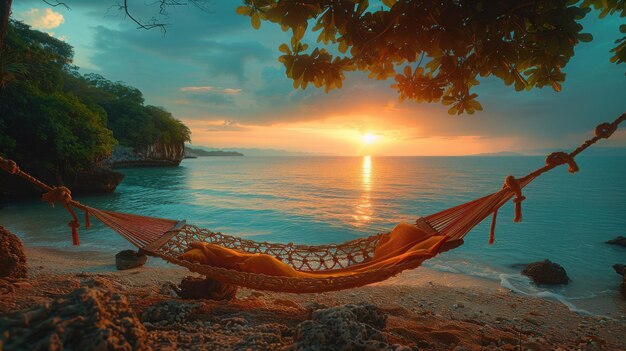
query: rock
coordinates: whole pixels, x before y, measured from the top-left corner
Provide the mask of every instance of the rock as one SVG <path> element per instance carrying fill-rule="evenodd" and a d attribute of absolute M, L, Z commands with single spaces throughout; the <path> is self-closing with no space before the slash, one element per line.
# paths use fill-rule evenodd
<path fill-rule="evenodd" d="M 243 340 L 238 343 L 234 346 L 234 350 L 278 350 L 282 349 L 283 340 L 280 335 L 269 333 L 255 333 L 244 336 Z"/>
<path fill-rule="evenodd" d="M 143 322 L 162 326 L 186 322 L 192 311 L 200 305 L 196 304 L 173 300 L 168 300 L 156 303 L 147 308 L 145 312 L 142 315 L 142 320 Z"/>
<path fill-rule="evenodd" d="M 140 267 L 144 265 L 147 260 L 147 256 L 136 251 L 132 250 L 124 250 L 115 255 L 116 262 L 116 266 L 118 270 L 125 270 Z"/>
<path fill-rule="evenodd" d="M 614 264 L 613 267 L 617 274 L 621 275 L 622 276 L 626 275 L 626 265 L 620 264 Z"/>
<path fill-rule="evenodd" d="M 179 290 L 177 285 L 174 283 L 170 281 L 163 283 L 160 288 L 159 293 L 167 296 L 175 298 L 179 296 L 178 295 L 177 291 Z"/>
<path fill-rule="evenodd" d="M 320 351 L 329 350 L 397 350 L 409 349 L 398 345 L 390 345 L 381 331 L 386 325 L 387 316 L 376 306 L 368 304 L 348 304 L 346 305 L 317 310 L 312 313 L 312 319 L 300 323 L 297 327 L 292 350 L 316 350 Z"/>
<path fill-rule="evenodd" d="M 151 145 L 136 149 L 130 147 L 119 145 L 115 147 L 110 158 L 104 161 L 104 165 L 111 167 L 167 167 L 178 166 L 185 156 L 184 143 L 166 143 L 159 141 Z"/>
<path fill-rule="evenodd" d="M 620 291 L 623 297 L 626 299 L 626 266 L 622 264 L 615 264 L 613 267 L 615 271 L 623 277 L 622 283 L 621 283 L 620 287 Z"/>
<path fill-rule="evenodd" d="M 546 260 L 529 264 L 523 269 L 522 274 L 530 277 L 534 283 L 539 284 L 551 285 L 560 284 L 568 284 L 570 280 L 566 273 L 565 269 L 561 266 L 546 259 Z"/>
<path fill-rule="evenodd" d="M 0 344 L 7 350 L 129 350 L 147 350 L 146 342 L 147 332 L 129 307 L 125 297 L 106 290 L 87 288 L 79 289 L 64 297 L 43 305 L 36 306 L 30 309 L 13 313 L 0 318 Z"/>
<path fill-rule="evenodd" d="M 194 153 L 194 150 L 186 146 L 184 148 L 184 159 L 193 159 L 198 158 L 198 155 Z"/>
<path fill-rule="evenodd" d="M 45 183 L 52 185 L 63 185 L 70 189 L 73 195 L 84 193 L 109 193 L 114 191 L 124 178 L 124 174 L 96 165 L 92 165 L 84 170 L 64 170 L 59 174 L 53 173 L 40 169 L 32 169 L 27 167 L 22 169 Z M 42 191 L 27 181 L 4 172 L 0 172 L 0 196 L 12 199 L 16 197 L 41 197 Z"/>
<path fill-rule="evenodd" d="M 20 279 L 28 277 L 28 269 L 26 257 L 21 240 L 15 235 L 0 225 L 0 278 Z"/>
<path fill-rule="evenodd" d="M 64 177 L 71 180 L 71 182 L 64 182 L 67 187 L 71 189 L 73 193 L 89 193 L 94 192 L 103 193 L 107 193 L 115 191 L 116 187 L 121 183 L 124 177 L 124 174 L 102 167 L 94 167 L 85 171 L 76 172 L 76 174 L 70 177 Z"/>
<path fill-rule="evenodd" d="M 619 236 L 606 242 L 607 244 L 620 246 L 625 247 L 626 247 L 626 237 L 622 236 Z"/>
<path fill-rule="evenodd" d="M 237 290 L 237 286 L 222 283 L 218 281 L 207 278 L 205 279 L 188 276 L 183 279 L 180 284 L 177 292 L 180 297 L 186 299 L 201 299 L 224 300 L 231 300 L 236 296 Z"/>

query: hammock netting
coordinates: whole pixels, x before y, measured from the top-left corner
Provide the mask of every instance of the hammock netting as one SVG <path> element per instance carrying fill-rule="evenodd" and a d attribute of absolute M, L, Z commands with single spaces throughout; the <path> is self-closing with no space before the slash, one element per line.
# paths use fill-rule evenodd
<path fill-rule="evenodd" d="M 611 123 L 603 123 L 596 128 L 595 136 L 570 153 L 556 152 L 547 157 L 546 165 L 519 179 L 512 176 L 507 177 L 501 189 L 491 194 L 455 207 L 418 219 L 414 225 L 425 230 L 430 235 L 444 237 L 438 243 L 426 250 L 399 258 L 394 257 L 385 263 L 374 263 L 374 252 L 381 241 L 389 233 L 383 233 L 342 243 L 312 246 L 289 243 L 258 242 L 201 228 L 178 221 L 109 211 L 86 206 L 72 199 L 70 191 L 64 187 L 50 187 L 23 171 L 12 161 L 0 158 L 0 167 L 10 173 L 21 177 L 45 190 L 43 200 L 53 203 L 58 201 L 69 211 L 73 219 L 70 224 L 75 245 L 79 243 L 77 234 L 78 220 L 73 207 L 85 211 L 87 228 L 90 214 L 118 233 L 143 252 L 160 258 L 226 284 L 262 290 L 298 293 L 314 293 L 352 288 L 382 281 L 405 270 L 416 268 L 424 261 L 438 254 L 442 249 L 441 242 L 460 243 L 470 230 L 489 216 L 493 216 L 489 243 L 493 242 L 497 210 L 512 198 L 515 203 L 515 222 L 521 221 L 522 189 L 540 175 L 560 165 L 567 164 L 571 174 L 579 170 L 573 158 L 599 140 L 610 137 L 626 118 L 626 112 Z M 199 242 L 210 243 L 245 254 L 266 254 L 292 267 L 305 276 L 278 276 L 226 268 L 222 266 L 202 264 L 180 258 L 192 245 Z"/>

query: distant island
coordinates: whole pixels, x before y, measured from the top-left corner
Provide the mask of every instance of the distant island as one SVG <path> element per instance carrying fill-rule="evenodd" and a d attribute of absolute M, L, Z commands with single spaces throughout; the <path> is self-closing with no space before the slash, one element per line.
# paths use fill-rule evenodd
<path fill-rule="evenodd" d="M 515 156 L 525 156 L 524 154 L 516 152 L 502 151 L 504 152 L 486 153 L 482 153 L 466 155 L 471 157 L 474 156 L 484 157 L 486 156 L 491 157 L 508 156 L 506 157 Z"/>
<path fill-rule="evenodd" d="M 490 153 L 484 153 L 465 155 L 470 157 L 475 156 L 481 156 L 479 157 L 487 156 L 491 157 L 502 156 L 544 156 L 556 151 L 569 151 L 566 149 L 561 149 L 557 148 L 553 149 L 549 148 L 545 148 L 541 149 L 535 149 L 523 150 L 515 152 L 511 151 L 506 151 Z M 626 147 L 596 147 L 587 151 L 583 156 L 587 157 L 590 156 L 618 156 L 622 157 L 626 156 Z"/>
<path fill-rule="evenodd" d="M 230 152 L 235 152 L 244 154 L 251 157 L 264 156 L 262 157 L 269 156 L 335 156 L 330 154 L 316 153 L 275 149 L 249 148 L 238 148 L 229 148 Z M 192 150 L 203 150 L 208 152 L 221 151 L 220 149 L 216 148 L 209 147 L 203 146 L 195 146 Z"/>
<path fill-rule="evenodd" d="M 196 149 L 185 146 L 185 158 L 193 158 L 209 156 L 244 156 L 244 154 L 239 152 L 233 151 L 214 150 L 210 151 L 205 150 L 201 149 Z"/>

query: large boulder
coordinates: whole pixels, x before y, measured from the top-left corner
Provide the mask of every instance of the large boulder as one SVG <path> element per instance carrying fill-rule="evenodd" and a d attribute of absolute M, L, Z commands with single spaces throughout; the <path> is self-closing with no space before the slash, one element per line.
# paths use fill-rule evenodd
<path fill-rule="evenodd" d="M 346 305 L 317 310 L 312 313 L 311 319 L 298 324 L 292 350 L 316 350 L 320 351 L 343 350 L 411 350 L 399 345 L 390 345 L 381 330 L 385 328 L 387 317 L 378 307 L 370 304 L 348 304 Z"/>
<path fill-rule="evenodd" d="M 124 296 L 105 290 L 84 287 L 77 290 L 70 294 L 51 303 L 47 303 L 24 311 L 15 312 L 0 318 L 0 345 L 8 350 L 147 350 L 146 340 L 147 332 L 128 305 Z"/>
<path fill-rule="evenodd" d="M 116 254 L 115 258 L 116 262 L 116 268 L 119 270 L 125 270 L 140 267 L 146 263 L 147 259 L 146 255 L 133 250 L 123 250 Z"/>
<path fill-rule="evenodd" d="M 619 236 L 606 242 L 607 244 L 620 246 L 625 247 L 626 247 L 626 237 L 622 236 Z"/>
<path fill-rule="evenodd" d="M 547 260 L 527 264 L 522 271 L 522 274 L 530 277 L 535 284 L 547 285 L 568 284 L 570 280 L 564 268 L 558 264 L 546 259 Z"/>
<path fill-rule="evenodd" d="M 28 269 L 26 257 L 21 240 L 15 235 L 0 225 L 0 278 L 19 279 L 26 278 L 28 275 Z"/>

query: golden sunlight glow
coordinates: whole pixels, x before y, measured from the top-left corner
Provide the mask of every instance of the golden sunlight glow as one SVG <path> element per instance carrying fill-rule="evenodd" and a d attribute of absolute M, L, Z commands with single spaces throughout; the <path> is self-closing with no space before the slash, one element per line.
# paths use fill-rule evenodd
<path fill-rule="evenodd" d="M 363 142 L 368 145 L 374 143 L 378 138 L 378 136 L 374 134 L 370 133 L 367 133 L 362 136 L 362 138 Z"/>
<path fill-rule="evenodd" d="M 372 220 L 373 213 L 370 192 L 371 192 L 372 182 L 371 178 L 372 174 L 372 160 L 371 156 L 364 156 L 362 160 L 362 176 L 363 192 L 356 205 L 355 212 L 353 215 L 355 221 L 354 225 L 359 226 L 363 226 Z"/>

